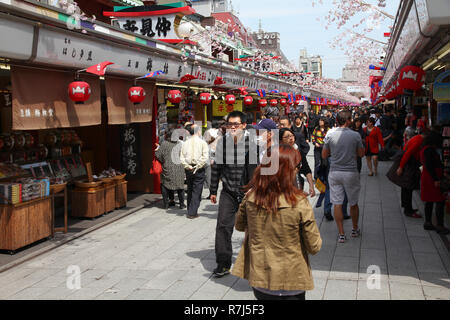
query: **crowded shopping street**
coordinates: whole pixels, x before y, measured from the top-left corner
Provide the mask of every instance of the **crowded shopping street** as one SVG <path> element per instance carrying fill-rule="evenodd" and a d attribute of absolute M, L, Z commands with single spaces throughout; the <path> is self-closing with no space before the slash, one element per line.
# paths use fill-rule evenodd
<path fill-rule="evenodd" d="M 0 0 L 0 301 L 169 300 L 171 304 L 153 304 L 157 311 L 167 310 L 167 317 L 272 317 L 279 310 L 267 301 L 394 300 L 450 300 L 450 2 L 446 0 L 323 0 L 281 1 L 276 7 L 271 0 Z"/>

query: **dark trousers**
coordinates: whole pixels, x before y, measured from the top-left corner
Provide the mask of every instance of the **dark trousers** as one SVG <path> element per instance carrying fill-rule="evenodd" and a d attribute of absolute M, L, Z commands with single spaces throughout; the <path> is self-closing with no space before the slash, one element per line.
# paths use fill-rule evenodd
<path fill-rule="evenodd" d="M 189 216 L 196 216 L 198 212 L 198 209 L 200 205 L 204 182 L 206 177 L 205 170 L 204 168 L 200 169 L 194 174 L 193 171 L 186 170 L 187 190 L 187 208 Z"/>
<path fill-rule="evenodd" d="M 318 172 L 320 168 L 322 161 L 322 151 L 323 147 L 317 148 L 316 146 L 314 149 L 314 178 L 315 180 L 318 176 Z"/>
<path fill-rule="evenodd" d="M 404 188 L 401 188 L 401 204 L 404 209 L 405 213 L 412 213 L 413 210 L 412 205 L 413 190 Z"/>
<path fill-rule="evenodd" d="M 292 296 L 277 296 L 264 293 L 253 288 L 254 294 L 257 300 L 305 300 L 305 292 L 302 293 L 298 295 Z"/>
<path fill-rule="evenodd" d="M 239 203 L 237 198 L 225 190 L 222 190 L 219 200 L 218 218 L 217 219 L 216 231 L 215 246 L 216 262 L 223 265 L 228 268 L 230 268 L 232 263 L 232 241 L 231 241 L 235 223 L 235 217 L 236 213 L 239 208 Z"/>
<path fill-rule="evenodd" d="M 173 202 L 174 200 L 174 190 L 167 189 L 164 185 L 161 184 L 161 192 L 163 199 L 164 206 L 165 205 L 170 203 L 168 202 Z M 184 204 L 184 189 L 180 189 L 175 191 L 177 191 L 177 192 L 180 204 L 180 205 Z"/>
<path fill-rule="evenodd" d="M 436 215 L 437 225 L 443 227 L 444 225 L 444 217 L 445 201 L 441 202 L 436 202 Z M 425 202 L 425 218 L 426 222 L 431 223 L 432 221 L 432 214 L 433 210 L 434 202 Z"/>
<path fill-rule="evenodd" d="M 357 168 L 359 173 L 361 173 L 362 165 L 362 158 L 358 156 L 357 159 Z"/>

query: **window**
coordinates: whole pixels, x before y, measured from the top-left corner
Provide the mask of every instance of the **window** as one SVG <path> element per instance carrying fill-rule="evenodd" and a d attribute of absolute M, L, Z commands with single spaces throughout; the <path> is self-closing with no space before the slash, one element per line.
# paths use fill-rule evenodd
<path fill-rule="evenodd" d="M 305 63 L 300 64 L 302 65 L 302 68 L 304 72 L 308 72 L 308 65 L 309 64 Z"/>

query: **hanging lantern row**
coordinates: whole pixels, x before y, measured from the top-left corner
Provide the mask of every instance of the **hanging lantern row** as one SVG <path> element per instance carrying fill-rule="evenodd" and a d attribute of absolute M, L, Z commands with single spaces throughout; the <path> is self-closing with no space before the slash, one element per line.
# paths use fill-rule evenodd
<path fill-rule="evenodd" d="M 383 99 L 393 99 L 398 96 L 403 94 L 405 90 L 419 91 L 425 83 L 425 78 L 426 74 L 424 70 L 419 67 L 415 66 L 406 66 L 402 68 L 397 79 L 390 85 L 384 90 L 384 94 L 381 98 L 373 97 L 372 103 L 375 104 L 379 103 Z"/>

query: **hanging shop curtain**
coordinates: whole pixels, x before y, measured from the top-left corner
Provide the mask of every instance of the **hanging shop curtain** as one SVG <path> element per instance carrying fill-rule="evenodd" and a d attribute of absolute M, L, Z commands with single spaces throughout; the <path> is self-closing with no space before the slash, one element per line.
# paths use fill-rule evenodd
<path fill-rule="evenodd" d="M 108 111 L 108 124 L 112 125 L 148 122 L 152 122 L 152 116 L 153 98 L 155 87 L 155 82 L 145 81 L 138 81 L 136 86 L 141 87 L 145 90 L 146 94 L 144 101 L 136 105 L 131 102 L 128 97 L 128 91 L 131 87 L 135 87 L 133 81 L 134 80 L 111 77 L 106 77 L 105 82 Z"/>
<path fill-rule="evenodd" d="M 70 83 L 74 81 L 74 74 L 69 72 L 64 72 L 12 66 L 11 71 L 12 95 L 12 120 L 13 130 L 31 130 L 75 127 L 97 125 L 101 124 L 101 104 L 100 100 L 101 92 L 100 81 L 98 76 L 82 75 L 81 79 L 89 84 L 91 88 L 91 97 L 83 104 L 76 104 L 68 97 L 68 87 Z"/>

